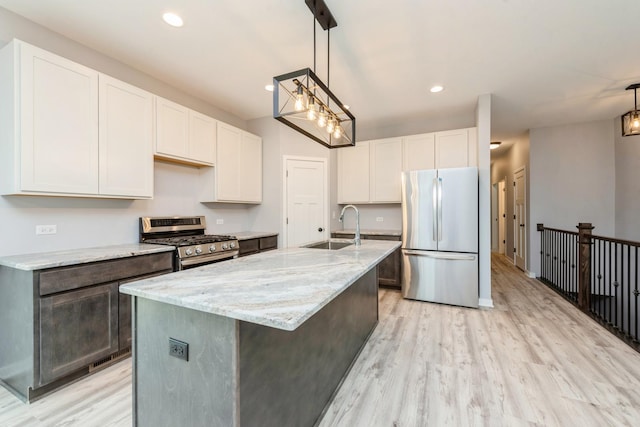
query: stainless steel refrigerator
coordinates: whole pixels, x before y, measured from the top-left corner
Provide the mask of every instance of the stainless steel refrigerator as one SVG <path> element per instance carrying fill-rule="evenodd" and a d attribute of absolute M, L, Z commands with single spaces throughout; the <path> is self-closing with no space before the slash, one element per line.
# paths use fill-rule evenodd
<path fill-rule="evenodd" d="M 478 169 L 474 168 L 459 168 L 409 171 L 402 174 L 402 220 L 403 224 L 402 245 L 402 292 L 404 298 L 478 308 Z"/>

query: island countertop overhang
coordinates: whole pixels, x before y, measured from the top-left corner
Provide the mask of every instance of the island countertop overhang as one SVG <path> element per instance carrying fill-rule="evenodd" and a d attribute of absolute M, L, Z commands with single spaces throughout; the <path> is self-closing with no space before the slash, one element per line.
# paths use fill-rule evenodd
<path fill-rule="evenodd" d="M 270 327 L 291 331 L 297 328 L 400 246 L 400 242 L 368 240 L 358 247 L 353 245 L 337 250 L 302 248 L 282 249 L 214 264 L 130 283 L 121 286 L 119 291 L 130 295 Z"/>

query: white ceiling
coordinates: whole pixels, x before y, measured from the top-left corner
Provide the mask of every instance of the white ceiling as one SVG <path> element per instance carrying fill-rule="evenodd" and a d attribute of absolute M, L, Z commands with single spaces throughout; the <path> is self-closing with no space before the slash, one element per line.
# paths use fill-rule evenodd
<path fill-rule="evenodd" d="M 633 94 L 624 90 L 627 85 L 640 81 L 640 55 L 636 49 L 640 0 L 345 0 L 325 0 L 339 25 L 331 31 L 330 88 L 342 101 L 350 105 L 360 127 L 374 122 L 396 124 L 404 120 L 448 114 L 473 115 L 478 94 L 493 93 L 492 139 L 507 140 L 531 128 L 612 118 L 632 109 Z M 271 94 L 263 90 L 273 76 L 313 65 L 313 16 L 302 0 L 0 0 L 1 6 L 138 69 L 246 120 L 272 115 Z M 318 75 L 326 82 L 326 33 L 318 26 Z M 178 29 L 163 24 L 161 14 L 172 10 L 183 16 L 185 27 Z M 428 89 L 436 83 L 445 86 L 443 93 L 431 94 Z"/>

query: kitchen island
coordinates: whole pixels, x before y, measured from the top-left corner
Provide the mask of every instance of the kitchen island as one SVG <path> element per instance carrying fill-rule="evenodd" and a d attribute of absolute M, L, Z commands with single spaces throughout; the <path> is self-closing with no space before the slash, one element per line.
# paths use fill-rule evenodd
<path fill-rule="evenodd" d="M 337 250 L 301 248 L 277 250 L 136 282 L 121 287 L 121 291 L 133 296 L 134 324 L 134 424 L 140 426 L 154 425 L 225 426 L 313 426 L 316 422 L 378 322 L 376 265 L 397 248 L 400 242 L 382 241 L 365 241 L 359 248 L 353 245 Z"/>

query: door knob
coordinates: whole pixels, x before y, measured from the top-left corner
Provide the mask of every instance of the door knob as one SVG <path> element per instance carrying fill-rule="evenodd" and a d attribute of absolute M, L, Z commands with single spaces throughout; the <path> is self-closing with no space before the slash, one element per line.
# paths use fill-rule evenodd
<path fill-rule="evenodd" d="M 322 232 L 324 229 L 321 227 L 319 227 L 318 230 L 318 232 Z"/>

